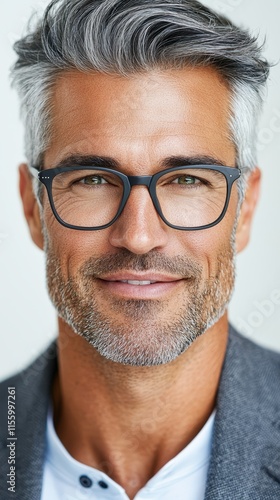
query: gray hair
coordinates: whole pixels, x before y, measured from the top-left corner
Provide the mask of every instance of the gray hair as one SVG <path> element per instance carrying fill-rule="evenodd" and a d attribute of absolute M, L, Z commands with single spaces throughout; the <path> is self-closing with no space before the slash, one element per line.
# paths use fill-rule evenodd
<path fill-rule="evenodd" d="M 43 17 L 33 29 L 14 45 L 18 58 L 12 70 L 13 85 L 17 88 L 21 101 L 21 112 L 25 125 L 25 149 L 28 162 L 35 165 L 41 162 L 51 137 L 51 105 L 52 89 L 59 73 L 75 69 L 84 72 L 97 71 L 110 74 L 129 75 L 158 68 L 167 69 L 189 66 L 212 66 L 218 71 L 231 90 L 231 114 L 230 123 L 231 137 L 236 149 L 236 162 L 239 167 L 253 169 L 256 164 L 256 126 L 262 105 L 263 93 L 270 66 L 261 56 L 261 47 L 248 32 L 237 27 L 224 17 L 217 14 L 194 0 L 53 0 L 47 8 Z"/>

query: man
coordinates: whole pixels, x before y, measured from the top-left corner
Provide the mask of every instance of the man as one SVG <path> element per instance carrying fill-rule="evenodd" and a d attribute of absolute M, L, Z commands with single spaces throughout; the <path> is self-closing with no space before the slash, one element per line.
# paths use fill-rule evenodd
<path fill-rule="evenodd" d="M 1 413 L 1 460 L 4 476 L 1 480 L 1 499 L 14 495 L 21 500 L 70 498 L 131 499 L 280 499 L 280 398 L 279 394 L 280 356 L 244 339 L 228 325 L 227 308 L 234 287 L 235 255 L 246 247 L 259 190 L 260 175 L 255 156 L 256 124 L 269 69 L 254 38 L 193 0 L 165 0 L 53 0 L 38 26 L 14 46 L 19 57 L 13 71 L 14 84 L 19 91 L 25 123 L 27 164 L 20 165 L 20 188 L 24 211 L 33 241 L 45 252 L 49 294 L 58 313 L 59 332 L 57 347 L 53 344 L 37 361 L 24 371 L 1 384 L 1 399 L 14 389 L 17 395 L 16 438 L 7 448 L 6 417 Z M 9 456 L 12 445 L 17 458 L 12 487 Z"/>

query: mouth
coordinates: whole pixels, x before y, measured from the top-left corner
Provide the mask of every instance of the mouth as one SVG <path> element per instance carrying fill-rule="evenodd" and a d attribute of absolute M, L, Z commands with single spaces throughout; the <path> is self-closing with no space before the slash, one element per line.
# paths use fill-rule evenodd
<path fill-rule="evenodd" d="M 118 282 L 125 283 L 126 283 L 130 285 L 137 286 L 143 286 L 150 285 L 156 283 L 157 283 L 157 281 L 147 280 L 142 280 L 144 281 L 138 280 L 121 280 Z"/>
<path fill-rule="evenodd" d="M 166 294 L 171 292 L 176 287 L 184 280 L 180 277 L 176 276 L 177 277 L 159 275 L 141 276 L 132 275 L 129 273 L 125 276 L 123 272 L 122 275 L 114 276 L 99 277 L 98 279 L 100 286 L 106 290 L 106 292 L 119 297 L 130 299 L 158 299 L 163 298 Z"/>

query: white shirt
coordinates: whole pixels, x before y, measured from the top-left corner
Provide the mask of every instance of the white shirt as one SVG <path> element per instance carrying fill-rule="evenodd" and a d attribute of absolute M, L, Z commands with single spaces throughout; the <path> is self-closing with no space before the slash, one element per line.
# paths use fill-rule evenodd
<path fill-rule="evenodd" d="M 128 496 L 123 488 L 103 472 L 79 462 L 72 457 L 63 446 L 55 431 L 51 412 L 49 412 L 47 423 L 47 444 L 43 480 L 43 487 L 41 500 L 128 500 Z M 206 481 L 210 455 L 215 412 L 214 411 L 199 433 L 188 446 L 161 468 L 134 497 L 135 500 L 204 500 Z"/>

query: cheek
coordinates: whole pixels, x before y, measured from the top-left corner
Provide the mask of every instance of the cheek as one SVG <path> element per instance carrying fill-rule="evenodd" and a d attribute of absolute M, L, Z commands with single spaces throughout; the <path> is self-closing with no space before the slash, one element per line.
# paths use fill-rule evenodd
<path fill-rule="evenodd" d="M 235 216 L 229 212 L 228 212 L 222 221 L 214 227 L 199 231 L 190 232 L 183 235 L 184 243 L 183 242 L 184 254 L 189 257 L 193 256 L 194 260 L 201 266 L 202 266 L 204 279 L 208 279 L 212 276 L 216 275 L 218 267 L 224 255 L 231 255 L 231 245 L 232 233 L 234 225 Z"/>
<path fill-rule="evenodd" d="M 91 257 L 98 257 L 109 252 L 108 245 L 108 239 L 107 230 L 97 231 L 80 231 L 64 227 L 57 221 L 53 215 L 50 207 L 46 207 L 44 212 L 45 230 L 47 240 L 46 249 L 49 255 L 52 255 L 60 261 L 61 270 L 64 276 L 71 276 L 75 275 L 80 266 Z"/>

